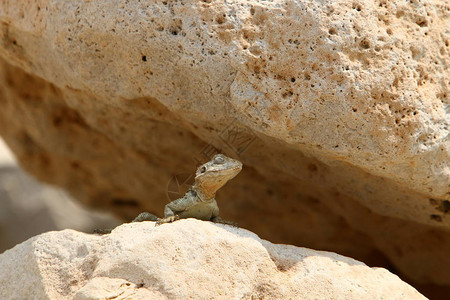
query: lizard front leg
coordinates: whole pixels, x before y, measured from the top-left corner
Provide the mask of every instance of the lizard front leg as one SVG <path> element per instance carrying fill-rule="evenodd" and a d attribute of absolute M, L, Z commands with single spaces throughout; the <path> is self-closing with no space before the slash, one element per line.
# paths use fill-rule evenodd
<path fill-rule="evenodd" d="M 156 226 L 158 226 L 165 223 L 171 223 L 177 220 L 179 220 L 179 216 L 175 213 L 184 210 L 184 206 L 182 205 L 182 201 L 179 201 L 183 199 L 184 198 L 181 198 L 170 203 L 165 206 L 164 214 L 164 218 L 157 219 Z"/>
<path fill-rule="evenodd" d="M 171 216 L 163 218 L 159 218 L 156 223 L 155 226 L 158 226 L 165 223 L 171 223 L 175 221 L 179 220 L 179 216 L 177 215 L 173 215 L 175 216 Z"/>

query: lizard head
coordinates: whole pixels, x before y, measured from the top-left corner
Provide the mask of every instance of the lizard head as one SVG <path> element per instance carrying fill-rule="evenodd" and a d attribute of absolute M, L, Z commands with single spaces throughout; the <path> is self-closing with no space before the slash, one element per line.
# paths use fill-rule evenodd
<path fill-rule="evenodd" d="M 209 198 L 214 197 L 217 190 L 219 189 L 238 174 L 242 169 L 242 163 L 239 161 L 228 157 L 222 154 L 217 154 L 208 162 L 198 167 L 195 178 L 195 186 L 200 189 L 203 194 Z"/>

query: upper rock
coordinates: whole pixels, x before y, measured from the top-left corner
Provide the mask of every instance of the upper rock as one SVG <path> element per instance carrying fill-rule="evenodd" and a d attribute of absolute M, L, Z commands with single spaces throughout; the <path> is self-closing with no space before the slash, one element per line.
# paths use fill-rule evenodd
<path fill-rule="evenodd" d="M 448 121 L 449 59 L 448 3 L 440 0 L 420 1 L 316 1 L 308 0 L 246 1 L 180 0 L 166 1 L 2 0 L 0 6 L 0 133 L 13 150 L 22 166 L 45 181 L 64 187 L 80 200 L 92 207 L 108 209 L 125 218 L 131 219 L 144 209 L 159 214 L 172 195 L 168 187 L 175 174 L 190 175 L 216 149 L 244 162 L 244 169 L 232 185 L 224 187 L 217 196 L 222 215 L 271 240 L 336 251 L 374 265 L 394 266 L 397 271 L 418 282 L 449 285 L 450 218 Z"/>
<path fill-rule="evenodd" d="M 118 227 L 109 235 L 103 236 L 89 235 L 70 230 L 46 233 L 31 239 L 0 255 L 0 299 L 113 299 L 190 299 L 319 299 L 426 299 L 414 289 L 383 268 L 370 268 L 358 261 L 332 253 L 318 251 L 286 245 L 277 245 L 261 239 L 247 230 L 191 219 L 187 219 L 157 227 L 151 222 L 127 224 Z"/>
<path fill-rule="evenodd" d="M 376 175 L 392 179 L 402 185 L 435 198 L 448 198 L 450 175 L 449 167 L 448 118 L 445 107 L 448 103 L 450 70 L 449 66 L 448 3 L 437 0 L 424 2 L 384 1 L 331 1 L 326 4 L 316 1 L 212 1 L 110 1 L 102 2 L 78 0 L 64 1 L 39 0 L 34 2 L 7 0 L 0 5 L 1 37 L 0 54 L 11 62 L 59 86 L 91 93 L 116 105 L 122 100 L 151 96 L 195 124 L 218 122 L 233 117 L 256 133 L 272 137 L 326 160 L 345 161 Z"/>

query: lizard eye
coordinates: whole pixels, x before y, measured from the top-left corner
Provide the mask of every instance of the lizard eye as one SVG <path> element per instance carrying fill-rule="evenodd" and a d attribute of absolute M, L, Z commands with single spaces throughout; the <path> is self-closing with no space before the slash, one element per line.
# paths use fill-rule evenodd
<path fill-rule="evenodd" d="M 205 173 L 206 171 L 206 167 L 202 167 L 200 171 L 201 173 Z"/>
<path fill-rule="evenodd" d="M 214 160 L 214 161 L 216 164 L 220 164 L 224 163 L 224 158 L 221 156 L 217 156 Z"/>

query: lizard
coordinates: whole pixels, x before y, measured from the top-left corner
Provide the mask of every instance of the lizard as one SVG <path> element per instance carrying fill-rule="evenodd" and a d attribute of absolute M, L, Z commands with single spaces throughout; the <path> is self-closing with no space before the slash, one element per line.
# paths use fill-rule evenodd
<path fill-rule="evenodd" d="M 230 180 L 234 178 L 242 169 L 242 163 L 235 159 L 230 158 L 222 154 L 216 154 L 211 160 L 198 167 L 195 176 L 194 184 L 189 189 L 184 196 L 169 203 L 165 206 L 164 213 L 164 217 L 160 218 L 148 212 L 142 212 L 131 222 L 156 221 L 156 226 L 166 223 L 170 223 L 179 219 L 192 218 L 226 224 L 235 225 L 233 222 L 229 222 L 224 220 L 219 217 L 219 208 L 215 198 L 216 192 Z M 103 234 L 112 232 L 110 229 L 97 229 L 93 232 Z"/>

